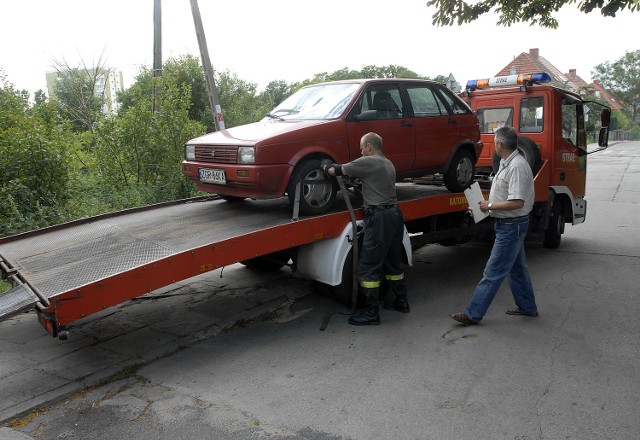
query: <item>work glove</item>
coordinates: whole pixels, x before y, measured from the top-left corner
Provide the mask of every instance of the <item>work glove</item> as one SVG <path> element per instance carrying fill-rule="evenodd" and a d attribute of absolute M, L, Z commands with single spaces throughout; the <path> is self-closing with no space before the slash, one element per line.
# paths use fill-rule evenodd
<path fill-rule="evenodd" d="M 334 162 L 329 159 L 324 159 L 320 161 L 320 167 L 318 167 L 324 171 L 325 171 L 325 167 L 328 165 L 332 165 L 333 163 Z"/>

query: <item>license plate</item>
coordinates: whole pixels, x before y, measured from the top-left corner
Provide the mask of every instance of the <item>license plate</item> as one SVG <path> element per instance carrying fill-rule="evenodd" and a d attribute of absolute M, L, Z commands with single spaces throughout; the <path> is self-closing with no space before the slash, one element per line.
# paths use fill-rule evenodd
<path fill-rule="evenodd" d="M 226 184 L 226 178 L 224 170 L 217 169 L 199 168 L 199 173 L 200 181 L 207 183 Z"/>

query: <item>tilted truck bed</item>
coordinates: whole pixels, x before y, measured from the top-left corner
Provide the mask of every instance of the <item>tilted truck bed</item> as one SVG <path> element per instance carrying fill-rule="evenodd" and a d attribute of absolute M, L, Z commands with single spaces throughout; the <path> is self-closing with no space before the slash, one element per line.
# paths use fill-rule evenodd
<path fill-rule="evenodd" d="M 236 203 L 207 198 L 196 198 L 110 214 L 0 239 L 0 264 L 3 276 L 14 281 L 14 288 L 0 295 L 0 321 L 35 305 L 42 323 L 53 336 L 75 320 L 181 280 L 241 261 L 321 240 L 338 236 L 351 219 L 343 201 L 339 199 L 332 213 L 291 221 L 291 208 L 286 198 L 269 201 L 247 201 Z M 398 184 L 399 204 L 406 220 L 466 209 L 464 195 L 449 193 L 445 188 L 416 184 Z M 356 218 L 362 218 L 362 209 L 356 209 Z"/>

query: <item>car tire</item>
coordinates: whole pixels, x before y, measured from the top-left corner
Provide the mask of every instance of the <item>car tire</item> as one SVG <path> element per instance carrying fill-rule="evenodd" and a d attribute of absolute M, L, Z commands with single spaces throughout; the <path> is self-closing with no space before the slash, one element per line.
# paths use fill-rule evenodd
<path fill-rule="evenodd" d="M 523 136 L 517 136 L 517 149 L 523 156 L 531 168 L 534 178 L 541 168 L 541 154 L 539 148 L 535 142 L 528 138 Z M 494 152 L 492 161 L 494 174 L 498 172 L 501 158 Z"/>
<path fill-rule="evenodd" d="M 333 205 L 336 197 L 337 189 L 330 176 L 320 169 L 320 159 L 310 159 L 302 162 L 296 166 L 287 188 L 288 197 L 292 205 L 295 203 L 295 193 L 297 182 L 306 182 L 301 185 L 300 202 L 300 213 L 307 215 L 317 215 L 327 212 Z"/>
<path fill-rule="evenodd" d="M 475 178 L 475 162 L 472 153 L 466 149 L 459 149 L 453 156 L 450 166 L 443 176 L 445 185 L 450 192 L 462 192 L 472 184 Z"/>

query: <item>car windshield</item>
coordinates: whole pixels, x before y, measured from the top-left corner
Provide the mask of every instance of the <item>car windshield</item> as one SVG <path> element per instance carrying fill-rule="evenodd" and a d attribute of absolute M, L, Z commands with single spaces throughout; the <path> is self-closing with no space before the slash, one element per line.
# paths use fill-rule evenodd
<path fill-rule="evenodd" d="M 339 84 L 321 84 L 302 88 L 285 100 L 267 115 L 267 118 L 285 120 L 328 119 L 334 119 L 340 117 L 349 103 L 362 85 L 355 83 L 341 83 Z"/>

